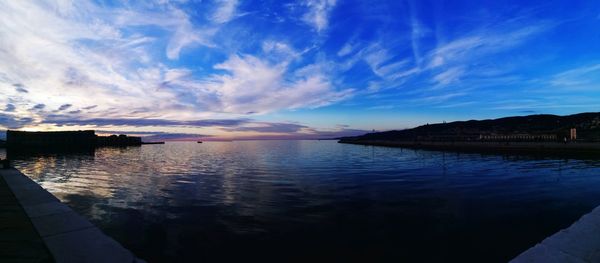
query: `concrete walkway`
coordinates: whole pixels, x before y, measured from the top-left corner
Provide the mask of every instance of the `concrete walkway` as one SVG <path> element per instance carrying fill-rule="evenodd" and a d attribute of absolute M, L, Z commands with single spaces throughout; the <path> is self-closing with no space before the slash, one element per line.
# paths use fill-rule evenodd
<path fill-rule="evenodd" d="M 0 259 L 4 262 L 54 262 L 53 258 L 25 212 L 2 177 L 0 177 Z"/>
<path fill-rule="evenodd" d="M 15 219 L 33 226 L 34 230 L 25 226 L 11 231 L 22 231 L 32 237 L 27 241 L 32 244 L 30 249 L 37 259 L 45 259 L 34 262 L 52 261 L 48 256 L 48 250 L 56 262 L 143 262 L 126 249 L 105 234 L 87 220 L 76 213 L 36 183 L 15 169 L 0 169 L 0 175 L 16 199 L 12 202 L 6 198 L 7 207 L 19 206 L 24 213 L 20 219 Z M 22 253 L 16 253 L 6 255 L 11 256 L 18 262 Z M 18 240 L 8 240 L 6 242 L 14 242 L 14 246 L 19 246 Z M 36 231 L 35 235 L 30 231 Z M 35 242 L 37 237 L 38 243 Z"/>
<path fill-rule="evenodd" d="M 524 252 L 511 261 L 516 263 L 527 262 L 542 262 L 546 263 L 559 262 L 587 263 L 596 262 L 600 262 L 600 207 L 596 207 L 591 213 L 585 215 L 569 227 L 545 239 L 540 243 Z"/>

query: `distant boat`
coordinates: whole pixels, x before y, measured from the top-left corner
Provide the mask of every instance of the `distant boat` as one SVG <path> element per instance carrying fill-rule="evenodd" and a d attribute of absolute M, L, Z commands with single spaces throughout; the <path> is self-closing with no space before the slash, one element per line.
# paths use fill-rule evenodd
<path fill-rule="evenodd" d="M 165 144 L 165 142 L 142 142 L 142 144 Z"/>
<path fill-rule="evenodd" d="M 201 141 L 197 141 L 197 143 L 204 143 Z"/>

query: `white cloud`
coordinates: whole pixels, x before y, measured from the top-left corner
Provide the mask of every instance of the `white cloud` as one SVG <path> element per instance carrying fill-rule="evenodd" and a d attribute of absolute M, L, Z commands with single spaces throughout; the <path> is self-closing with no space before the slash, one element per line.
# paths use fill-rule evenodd
<path fill-rule="evenodd" d="M 356 47 L 352 44 L 349 42 L 348 41 L 337 53 L 337 55 L 341 57 L 348 55 L 353 52 Z"/>
<path fill-rule="evenodd" d="M 441 45 L 428 53 L 427 57 L 428 61 L 427 68 L 434 68 L 455 63 L 462 63 L 474 60 L 486 55 L 498 53 L 520 45 L 529 40 L 533 37 L 548 29 L 550 25 L 546 23 L 539 23 L 541 24 L 522 27 L 513 30 L 512 26 L 504 26 L 508 28 L 490 28 L 475 32 Z"/>
<path fill-rule="evenodd" d="M 71 114 L 84 115 L 88 117 L 119 117 L 126 116 L 141 109 L 147 109 L 145 115 L 187 117 L 204 115 L 191 104 L 183 100 L 194 90 L 187 88 L 161 89 L 162 83 L 169 83 L 174 78 L 183 78 L 185 74 L 164 66 L 154 60 L 151 49 L 156 39 L 135 33 L 131 34 L 124 34 L 122 28 L 136 24 L 146 24 L 150 22 L 130 20 L 126 21 L 120 16 L 124 13 L 116 12 L 114 16 L 106 15 L 106 11 L 88 2 L 80 1 L 58 8 L 50 8 L 44 4 L 25 1 L 13 1 L 0 6 L 0 51 L 4 63 L 0 63 L 0 93 L 8 95 L 0 97 L 0 105 L 14 100 L 17 106 L 14 114 L 39 121 L 50 112 L 26 110 L 40 103 L 48 105 L 45 109 L 55 109 L 64 104 L 73 104 Z M 175 31 L 181 27 L 183 14 L 179 15 L 177 19 L 171 19 L 174 13 L 168 13 L 161 23 L 172 24 Z M 183 45 L 175 44 L 173 56 Z M 187 43 L 174 37 L 173 43 Z M 16 85 L 27 89 L 15 89 Z M 189 31 L 184 26 L 182 31 Z M 90 104 L 98 107 L 89 108 Z"/>
<path fill-rule="evenodd" d="M 436 82 L 440 85 L 446 85 L 450 84 L 459 80 L 461 76 L 465 73 L 464 69 L 460 67 L 452 67 L 434 76 L 433 79 Z"/>
<path fill-rule="evenodd" d="M 287 62 L 295 59 L 300 57 L 301 54 L 292 47 L 286 43 L 282 42 L 274 41 L 265 41 L 262 45 L 262 50 L 266 56 L 270 57 L 278 61 L 283 61 Z"/>
<path fill-rule="evenodd" d="M 554 75 L 549 81 L 550 85 L 556 88 L 571 91 L 596 91 L 600 90 L 600 64 L 596 64 L 594 65 L 587 65 L 564 71 Z"/>
<path fill-rule="evenodd" d="M 374 74 L 388 81 L 393 81 L 421 72 L 418 68 L 410 66 L 410 61 L 407 59 L 394 59 L 394 57 L 388 49 L 382 47 L 380 43 L 375 43 L 360 51 L 358 54 L 370 67 Z"/>
<path fill-rule="evenodd" d="M 226 75 L 213 75 L 205 87 L 214 93 L 219 102 L 219 109 L 212 109 L 232 113 L 244 114 L 249 113 L 262 113 L 285 109 L 292 109 L 304 107 L 317 107 L 326 105 L 345 98 L 352 94 L 352 90 L 348 89 L 337 91 L 324 75 L 314 71 L 302 71 L 308 73 L 298 75 L 292 80 L 286 79 L 287 63 L 271 64 L 253 56 L 248 55 L 244 56 L 233 55 L 226 61 L 215 67 L 230 73 Z"/>
<path fill-rule="evenodd" d="M 174 7 L 170 7 L 167 12 L 139 11 L 135 11 L 129 10 L 117 12 L 115 21 L 118 26 L 125 28 L 139 26 L 156 26 L 164 29 L 171 33 L 166 49 L 166 54 L 169 59 L 178 59 L 181 51 L 184 47 L 195 44 L 211 47 L 215 46 L 211 40 L 212 36 L 217 32 L 218 27 L 196 28 L 192 23 L 188 14 L 181 10 Z"/>
<path fill-rule="evenodd" d="M 331 11 L 336 5 L 336 0 L 307 0 L 302 3 L 308 8 L 307 12 L 303 15 L 302 20 L 306 23 L 313 27 L 317 32 L 321 32 L 327 28 L 329 24 L 329 15 Z"/>
<path fill-rule="evenodd" d="M 425 36 L 428 31 L 425 26 L 420 23 L 417 17 L 417 9 L 415 1 L 408 1 L 409 7 L 409 11 L 411 31 L 411 46 L 413 54 L 413 58 L 416 64 L 419 65 L 421 64 L 422 56 L 421 51 L 420 40 Z"/>
<path fill-rule="evenodd" d="M 220 24 L 229 22 L 230 20 L 234 18 L 236 13 L 236 9 L 238 5 L 238 1 L 236 0 L 217 0 L 218 6 L 215 11 L 211 17 L 211 19 L 214 23 L 218 23 Z"/>

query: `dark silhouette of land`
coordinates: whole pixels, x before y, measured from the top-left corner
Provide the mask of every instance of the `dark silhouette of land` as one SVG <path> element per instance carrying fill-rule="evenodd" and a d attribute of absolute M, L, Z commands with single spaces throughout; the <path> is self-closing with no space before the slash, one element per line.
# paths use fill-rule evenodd
<path fill-rule="evenodd" d="M 122 134 L 120 135 L 100 136 L 96 136 L 96 146 L 138 146 L 143 144 L 141 138 L 141 137 L 128 136 Z"/>
<path fill-rule="evenodd" d="M 567 116 L 547 115 L 536 115 L 509 117 L 489 120 L 481 120 L 459 121 L 447 123 L 428 124 L 410 129 L 370 133 L 360 136 L 340 138 L 339 142 L 343 143 L 400 147 L 448 150 L 509 151 L 577 151 L 600 152 L 600 113 L 581 113 Z"/>
<path fill-rule="evenodd" d="M 143 142 L 143 140 L 141 144 L 145 145 L 150 144 L 165 144 L 165 142 Z"/>
<path fill-rule="evenodd" d="M 8 130 L 7 132 L 6 145 L 9 150 L 45 149 L 93 149 L 97 147 L 108 146 L 138 146 L 143 144 L 141 137 L 122 135 L 98 136 L 93 130 L 77 131 L 35 132 L 18 131 Z"/>

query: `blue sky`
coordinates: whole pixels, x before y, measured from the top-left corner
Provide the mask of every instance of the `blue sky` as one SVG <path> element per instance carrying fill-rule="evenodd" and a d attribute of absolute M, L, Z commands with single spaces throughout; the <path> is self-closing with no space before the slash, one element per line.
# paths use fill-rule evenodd
<path fill-rule="evenodd" d="M 318 138 L 362 133 L 367 130 L 401 129 L 427 123 L 543 113 L 564 114 L 600 110 L 600 1 L 354 1 L 348 0 L 240 1 L 83 1 L 8 1 L 0 5 L 0 128 L 29 130 L 61 130 L 84 129 L 155 136 L 170 134 L 167 138 Z"/>

